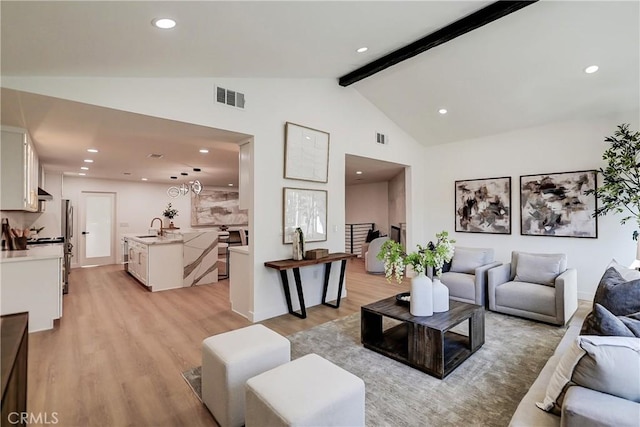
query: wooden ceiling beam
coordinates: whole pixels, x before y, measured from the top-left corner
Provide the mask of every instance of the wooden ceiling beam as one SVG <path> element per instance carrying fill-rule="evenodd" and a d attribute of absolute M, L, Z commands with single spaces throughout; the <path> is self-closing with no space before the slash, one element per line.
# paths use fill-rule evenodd
<path fill-rule="evenodd" d="M 350 85 L 392 66 L 456 38 L 473 30 L 481 27 L 530 5 L 539 0 L 531 0 L 529 1 L 497 1 L 430 34 L 359 68 L 339 78 L 339 85 L 345 87 Z"/>

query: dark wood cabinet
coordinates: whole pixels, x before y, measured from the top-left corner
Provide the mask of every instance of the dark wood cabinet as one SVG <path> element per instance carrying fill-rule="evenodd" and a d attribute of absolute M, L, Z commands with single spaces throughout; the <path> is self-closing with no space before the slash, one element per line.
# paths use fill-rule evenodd
<path fill-rule="evenodd" d="M 25 413 L 27 409 L 28 328 L 28 312 L 0 316 L 1 354 L 1 370 L 2 396 L 1 411 L 2 417 L 1 426 L 26 425 L 21 422 L 20 413 Z"/>

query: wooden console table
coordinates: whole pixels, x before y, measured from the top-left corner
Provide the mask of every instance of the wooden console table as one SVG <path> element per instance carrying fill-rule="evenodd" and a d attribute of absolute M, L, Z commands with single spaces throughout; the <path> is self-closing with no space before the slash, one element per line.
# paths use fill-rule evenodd
<path fill-rule="evenodd" d="M 306 310 L 299 268 L 309 266 L 321 264 L 325 264 L 322 304 L 334 308 L 339 308 L 345 273 L 347 259 L 357 257 L 357 254 L 345 253 L 332 253 L 327 256 L 322 258 L 296 261 L 292 259 L 265 262 L 265 266 L 279 271 L 281 276 L 285 296 L 289 313 L 300 318 L 306 318 Z M 326 302 L 327 289 L 331 270 L 331 266 L 334 261 L 341 261 L 341 267 L 337 299 L 335 305 Z M 293 271 L 300 308 L 300 313 L 293 310 L 287 271 L 292 268 Z"/>

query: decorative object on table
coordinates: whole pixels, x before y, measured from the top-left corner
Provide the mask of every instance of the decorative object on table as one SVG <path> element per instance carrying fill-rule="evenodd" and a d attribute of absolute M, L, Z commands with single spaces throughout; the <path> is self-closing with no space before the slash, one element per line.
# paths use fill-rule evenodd
<path fill-rule="evenodd" d="M 607 166 L 598 170 L 603 178 L 601 185 L 593 190 L 587 190 L 586 194 L 594 194 L 602 203 L 602 207 L 596 207 L 595 216 L 603 216 L 610 212 L 626 214 L 620 221 L 624 225 L 628 220 L 632 219 L 636 221 L 638 229 L 633 232 L 633 239 L 638 241 L 638 253 L 636 259 L 639 263 L 635 266 L 640 268 L 640 239 L 638 239 L 640 231 L 640 181 L 640 176 L 638 172 L 638 164 L 640 164 L 640 132 L 629 131 L 629 124 L 620 124 L 612 137 L 605 137 L 605 142 L 612 144 L 603 154 L 603 160 L 607 161 Z"/>
<path fill-rule="evenodd" d="M 238 191 L 213 190 L 203 190 L 199 195 L 192 195 L 191 202 L 191 226 L 200 226 L 211 225 L 218 226 L 223 225 L 240 226 L 248 224 L 248 211 L 239 208 L 239 195 Z"/>
<path fill-rule="evenodd" d="M 591 170 L 581 171 L 532 175 L 520 176 L 521 230 L 522 235 L 566 237 L 597 238 L 596 198 L 594 194 L 596 187 L 596 170 Z"/>
<path fill-rule="evenodd" d="M 329 133 L 288 122 L 285 125 L 285 148 L 284 171 L 284 178 L 327 183 L 328 179 L 329 149 Z"/>
<path fill-rule="evenodd" d="M 173 223 L 172 221 L 175 216 L 178 216 L 178 212 L 177 209 L 173 208 L 171 203 L 168 203 L 168 204 L 164 211 L 163 210 L 163 215 L 165 219 L 165 225 L 164 223 L 165 228 L 173 228 Z"/>
<path fill-rule="evenodd" d="M 455 232 L 506 234 L 511 234 L 511 177 L 506 177 L 480 179 L 455 181 Z"/>
<path fill-rule="evenodd" d="M 298 261 L 304 259 L 304 235 L 302 229 L 298 227 L 294 230 L 292 240 L 293 261 L 294 260 Z"/>
<path fill-rule="evenodd" d="M 444 264 L 448 263 L 452 260 L 455 250 L 453 244 L 455 241 L 448 238 L 448 232 L 443 232 L 436 235 L 437 239 L 436 244 L 429 242 L 427 247 L 433 256 L 432 260 L 428 265 L 433 268 L 434 275 L 433 278 L 433 298 L 434 312 L 445 312 L 449 310 L 449 289 L 440 280 L 442 273 Z"/>
<path fill-rule="evenodd" d="M 411 296 L 410 297 L 410 292 L 405 292 L 396 295 L 396 300 L 399 304 L 408 306 L 410 304 L 410 300 Z"/>
<path fill-rule="evenodd" d="M 317 249 L 307 250 L 305 253 L 305 259 L 319 259 L 325 257 L 329 255 L 328 249 L 324 249 L 321 248 Z"/>
<path fill-rule="evenodd" d="M 306 242 L 323 241 L 327 240 L 327 190 L 316 190 L 293 188 L 285 188 L 283 190 L 283 244 L 292 243 L 293 232 L 297 227 L 301 228 L 304 234 Z"/>
<path fill-rule="evenodd" d="M 431 243 L 432 249 L 417 244 L 418 251 L 407 254 L 400 243 L 390 240 L 385 241 L 378 255 L 378 259 L 384 262 L 386 279 L 390 281 L 394 278 L 399 284 L 404 276 L 406 267 L 410 266 L 416 275 L 411 281 L 410 313 L 414 316 L 431 316 L 434 311 L 434 303 L 433 284 L 430 278 L 425 275 L 428 266 L 437 271 L 441 271 L 443 264 L 453 258 L 455 240 L 449 239 L 447 231 L 436 234 L 437 241 L 435 245 Z M 446 305 L 441 299 L 436 307 L 440 310 L 448 311 L 448 288 Z M 442 298 L 442 289 L 437 292 L 438 297 Z"/>
<path fill-rule="evenodd" d="M 433 311 L 437 313 L 440 312 L 445 312 L 449 310 L 449 291 L 448 287 L 441 282 L 439 277 L 434 276 L 432 280 L 433 306 Z"/>

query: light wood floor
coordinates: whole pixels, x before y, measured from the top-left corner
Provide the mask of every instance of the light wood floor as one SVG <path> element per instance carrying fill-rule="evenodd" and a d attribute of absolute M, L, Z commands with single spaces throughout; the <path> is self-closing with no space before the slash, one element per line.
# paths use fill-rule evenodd
<path fill-rule="evenodd" d="M 181 376 L 181 372 L 201 364 L 201 342 L 205 337 L 250 325 L 247 320 L 230 310 L 228 281 L 222 281 L 217 284 L 152 293 L 143 288 L 118 265 L 73 270 L 70 276 L 70 293 L 64 297 L 64 315 L 53 330 L 29 334 L 28 412 L 55 414 L 61 426 L 216 426 L 214 419 L 195 396 Z M 299 319 L 288 314 L 261 322 L 284 336 L 319 324 L 357 312 L 362 305 L 408 290 L 408 282 L 401 285 L 387 283 L 383 276 L 365 274 L 362 260 L 350 260 L 348 264 L 346 283 L 348 297 L 342 300 L 339 310 L 319 305 L 307 310 L 307 319 Z"/>

